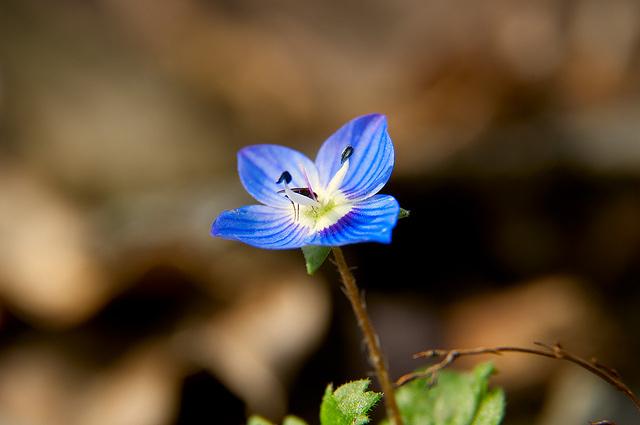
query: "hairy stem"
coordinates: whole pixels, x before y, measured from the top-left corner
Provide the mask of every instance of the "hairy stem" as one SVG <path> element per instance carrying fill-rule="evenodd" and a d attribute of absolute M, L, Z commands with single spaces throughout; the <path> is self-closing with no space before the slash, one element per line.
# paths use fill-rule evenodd
<path fill-rule="evenodd" d="M 390 378 L 381 349 L 378 336 L 373 326 L 366 310 L 366 305 L 364 299 L 360 293 L 353 275 L 345 260 L 342 250 L 338 247 L 333 247 L 332 252 L 344 286 L 344 292 L 351 304 L 359 326 L 364 335 L 368 350 L 370 359 L 375 369 L 378 380 L 384 394 L 385 403 L 388 417 L 393 425 L 402 425 L 401 415 L 397 405 L 395 397 L 394 386 Z"/>

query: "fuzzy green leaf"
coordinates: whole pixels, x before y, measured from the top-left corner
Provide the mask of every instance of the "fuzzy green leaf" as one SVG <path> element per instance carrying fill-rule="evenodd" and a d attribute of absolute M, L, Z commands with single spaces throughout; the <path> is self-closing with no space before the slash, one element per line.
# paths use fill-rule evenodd
<path fill-rule="evenodd" d="M 459 373 L 451 371 L 443 371 L 439 374 L 436 385 L 430 387 L 427 379 L 418 379 L 408 383 L 399 388 L 396 393 L 396 398 L 404 420 L 405 425 L 498 425 L 502 419 L 504 408 L 504 394 L 499 390 L 487 393 L 489 377 L 493 374 L 494 368 L 490 362 L 477 366 L 472 373 Z"/>
<path fill-rule="evenodd" d="M 369 380 L 365 379 L 344 384 L 334 391 L 332 385 L 327 386 L 322 402 L 320 412 L 320 419 L 321 425 L 361 425 L 369 423 L 368 412 L 381 398 L 383 394 L 370 391 L 366 391 L 369 384 Z"/>
<path fill-rule="evenodd" d="M 304 255 L 306 264 L 307 273 L 310 275 L 314 274 L 317 270 L 324 262 L 328 256 L 331 248 L 326 246 L 317 246 L 310 245 L 302 247 L 302 251 Z"/>

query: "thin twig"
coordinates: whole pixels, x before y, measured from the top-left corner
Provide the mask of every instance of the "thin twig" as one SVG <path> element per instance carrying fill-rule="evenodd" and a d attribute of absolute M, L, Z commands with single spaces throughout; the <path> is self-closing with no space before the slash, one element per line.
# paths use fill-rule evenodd
<path fill-rule="evenodd" d="M 414 354 L 413 358 L 434 357 L 443 358 L 441 361 L 422 371 L 414 372 L 403 375 L 396 381 L 396 385 L 399 386 L 414 379 L 426 377 L 433 378 L 438 372 L 452 363 L 458 358 L 463 356 L 489 354 L 499 355 L 508 352 L 524 353 L 556 359 L 565 360 L 574 363 L 599 377 L 627 396 L 634 404 L 639 411 L 640 409 L 640 400 L 620 378 L 619 374 L 614 370 L 599 363 L 595 359 L 590 361 L 584 359 L 565 350 L 558 344 L 550 346 L 539 342 L 534 343 L 544 349 L 505 346 L 489 348 L 482 347 L 469 349 L 458 349 L 446 350 L 438 349 L 425 351 Z"/>
<path fill-rule="evenodd" d="M 333 246 L 332 250 L 336 265 L 342 278 L 344 292 L 351 304 L 359 325 L 365 337 L 365 341 L 367 345 L 370 359 L 375 369 L 378 380 L 384 393 L 387 414 L 390 420 L 393 425 L 402 425 L 401 415 L 395 399 L 395 392 L 394 387 L 387 370 L 377 334 L 367 313 L 364 298 L 360 293 L 351 270 L 347 264 L 341 249 Z"/>

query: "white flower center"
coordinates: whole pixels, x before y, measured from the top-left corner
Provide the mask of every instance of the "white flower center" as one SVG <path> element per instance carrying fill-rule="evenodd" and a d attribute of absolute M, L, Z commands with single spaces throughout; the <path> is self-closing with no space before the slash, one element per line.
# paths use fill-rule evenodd
<path fill-rule="evenodd" d="M 344 216 L 351 211 L 353 205 L 340 191 L 336 190 L 329 196 L 324 196 L 318 193 L 318 200 L 319 206 L 299 205 L 298 221 L 304 226 L 309 228 L 311 234 L 322 230 L 335 224 Z"/>
<path fill-rule="evenodd" d="M 332 178 L 326 187 L 310 188 L 289 188 L 286 180 L 283 193 L 292 203 L 292 209 L 291 213 L 295 221 L 300 223 L 309 229 L 310 234 L 316 233 L 333 225 L 352 210 L 353 204 L 339 189 L 345 177 L 349 167 L 349 161 L 347 157 L 343 162 L 341 167 Z"/>

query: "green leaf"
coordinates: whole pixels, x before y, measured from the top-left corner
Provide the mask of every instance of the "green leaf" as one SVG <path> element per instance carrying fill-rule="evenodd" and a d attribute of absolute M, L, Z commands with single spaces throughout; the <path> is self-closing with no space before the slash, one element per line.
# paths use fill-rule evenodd
<path fill-rule="evenodd" d="M 273 423 L 259 416 L 251 416 L 248 421 L 247 425 L 273 425 Z M 283 422 L 283 425 L 307 425 L 307 423 L 301 419 L 294 416 L 290 415 L 286 417 Z"/>
<path fill-rule="evenodd" d="M 302 247 L 302 251 L 304 255 L 306 264 L 307 273 L 310 275 L 314 274 L 317 270 L 324 262 L 329 254 L 331 247 L 325 246 L 317 246 L 310 245 Z"/>
<path fill-rule="evenodd" d="M 251 416 L 248 420 L 247 425 L 273 425 L 271 422 L 259 416 Z"/>
<path fill-rule="evenodd" d="M 307 425 L 307 423 L 303 420 L 295 416 L 290 415 L 290 416 L 285 417 L 284 422 L 283 420 L 283 425 Z"/>
<path fill-rule="evenodd" d="M 502 389 L 497 388 L 487 393 L 481 402 L 472 425 L 496 425 L 500 424 L 503 418 L 506 404 L 504 392 Z"/>
<path fill-rule="evenodd" d="M 398 216 L 398 219 L 401 219 L 406 218 L 410 216 L 410 211 L 402 208 L 400 208 Z"/>
<path fill-rule="evenodd" d="M 427 379 L 418 379 L 405 384 L 396 391 L 396 399 L 406 425 L 498 425 L 502 419 L 504 411 L 504 394 L 499 389 L 487 393 L 489 380 L 494 371 L 492 363 L 485 363 L 478 366 L 470 373 L 459 373 L 452 371 L 443 371 L 439 373 L 437 383 L 430 387 Z"/>
<path fill-rule="evenodd" d="M 322 402 L 320 412 L 320 419 L 321 425 L 361 425 L 369 423 L 368 412 L 381 398 L 382 394 L 366 390 L 370 383 L 368 379 L 348 383 L 341 386 L 334 392 L 331 384 L 327 386 Z"/>

